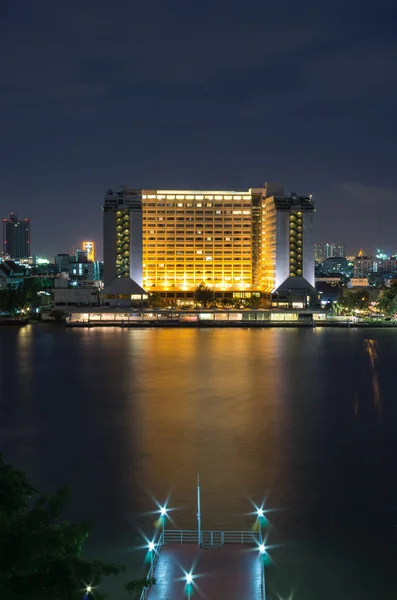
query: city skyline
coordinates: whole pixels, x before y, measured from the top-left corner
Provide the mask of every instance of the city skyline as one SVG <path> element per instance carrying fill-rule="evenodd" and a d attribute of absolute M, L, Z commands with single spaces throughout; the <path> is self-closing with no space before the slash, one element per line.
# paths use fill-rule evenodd
<path fill-rule="evenodd" d="M 316 221 L 317 239 L 345 239 L 349 255 L 366 243 L 366 252 L 380 243 L 394 246 L 394 216 L 397 181 L 394 166 L 397 142 L 390 125 L 395 117 L 397 42 L 395 38 L 396 10 L 387 0 L 381 0 L 375 6 L 367 0 L 360 3 L 359 21 L 355 5 L 338 1 L 320 7 L 311 0 L 298 9 L 292 1 L 272 6 L 255 1 L 248 9 L 233 1 L 223 8 L 215 4 L 185 5 L 172 8 L 155 0 L 150 5 L 96 2 L 58 6 L 46 0 L 39 4 L 10 7 L 0 24 L 5 85 L 0 96 L 0 174 L 2 185 L 0 207 L 4 216 L 13 211 L 30 217 L 35 224 L 31 244 L 37 254 L 51 255 L 68 249 L 75 240 L 100 240 L 101 214 L 97 207 L 107 186 L 117 189 L 122 185 L 144 189 L 151 185 L 158 189 L 247 189 L 274 180 L 284 182 L 286 192 L 313 194 L 319 209 Z M 121 23 L 134 23 L 134 35 L 119 35 Z M 8 52 L 12 45 L 18 52 Z"/>

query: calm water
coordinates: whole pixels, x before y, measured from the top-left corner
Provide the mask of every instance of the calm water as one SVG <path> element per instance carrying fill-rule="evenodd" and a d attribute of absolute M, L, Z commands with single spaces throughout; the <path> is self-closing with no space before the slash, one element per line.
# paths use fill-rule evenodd
<path fill-rule="evenodd" d="M 266 495 L 268 506 L 279 509 L 272 514 L 268 542 L 282 545 L 271 552 L 275 565 L 269 568 L 267 579 L 271 597 L 298 600 L 396 600 L 397 580 L 393 574 L 397 564 L 396 508 L 397 500 L 397 330 L 256 329 L 252 330 L 72 330 L 42 325 L 19 330 L 8 328 L 0 329 L 0 447 L 9 461 L 26 470 L 36 485 L 50 491 L 67 482 L 73 485 L 73 501 L 67 516 L 92 520 L 95 526 L 89 545 L 89 553 L 126 564 L 135 574 L 141 566 L 142 555 L 133 549 L 139 542 L 138 528 L 152 532 L 154 517 L 144 513 L 153 509 L 152 495 L 161 501 L 172 491 L 170 504 L 181 508 L 173 514 L 177 527 L 194 528 L 196 472 L 201 471 L 203 528 L 245 528 L 252 524 L 250 498 L 260 504 Z"/>

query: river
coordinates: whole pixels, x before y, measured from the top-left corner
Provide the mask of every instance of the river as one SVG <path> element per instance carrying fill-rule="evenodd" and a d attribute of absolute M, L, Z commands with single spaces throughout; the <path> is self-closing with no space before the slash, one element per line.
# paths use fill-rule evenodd
<path fill-rule="evenodd" d="M 74 487 L 68 518 L 93 520 L 94 528 L 88 546 L 88 554 L 128 565 L 129 575 L 138 573 L 142 566 L 142 553 L 133 549 L 141 543 L 140 531 L 150 534 L 154 526 L 154 498 L 179 509 L 171 513 L 177 527 L 195 528 L 195 481 L 199 471 L 202 487 L 203 528 L 248 529 L 253 523 L 251 501 L 275 510 L 269 513 L 268 543 L 277 546 L 270 551 L 274 563 L 267 570 L 268 595 L 275 600 L 396 600 L 397 584 L 394 573 L 397 562 L 396 512 L 397 468 L 396 330 L 378 329 L 176 329 L 69 329 L 45 324 L 0 330 L 0 448 L 9 462 L 26 470 L 34 485 L 49 492 L 66 483 Z M 114 598 L 125 600 L 123 595 L 115 592 Z"/>

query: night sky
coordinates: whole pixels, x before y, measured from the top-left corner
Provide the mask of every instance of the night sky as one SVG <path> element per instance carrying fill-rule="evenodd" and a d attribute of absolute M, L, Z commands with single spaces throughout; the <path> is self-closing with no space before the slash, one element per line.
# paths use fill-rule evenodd
<path fill-rule="evenodd" d="M 317 203 L 316 241 L 344 242 L 352 254 L 362 246 L 371 253 L 375 245 L 391 246 L 397 251 L 396 221 L 397 179 L 397 3 L 393 0 L 317 1 L 167 1 L 41 0 L 37 2 L 10 0 L 0 4 L 0 196 L 1 218 L 13 211 L 32 220 L 32 251 L 39 256 L 69 251 L 73 245 L 86 238 L 101 242 L 101 205 L 105 190 L 126 184 L 132 187 L 210 189 L 244 189 L 261 186 L 264 181 L 282 181 L 287 191 L 314 195 Z"/>

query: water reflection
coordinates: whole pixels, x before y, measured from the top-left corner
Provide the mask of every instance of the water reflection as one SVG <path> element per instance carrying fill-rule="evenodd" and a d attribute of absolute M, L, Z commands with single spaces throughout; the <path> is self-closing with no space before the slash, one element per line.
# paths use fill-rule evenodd
<path fill-rule="evenodd" d="M 372 384 L 374 405 L 381 415 L 382 409 L 381 394 L 378 374 L 377 370 L 379 362 L 380 362 L 377 347 L 377 342 L 372 339 L 365 339 L 366 349 L 369 357 L 371 366 Z"/>
<path fill-rule="evenodd" d="M 127 565 L 138 576 L 144 559 L 129 549 L 141 544 L 136 525 L 151 536 L 158 515 L 144 515 L 156 508 L 151 496 L 163 500 L 172 491 L 170 506 L 180 508 L 171 515 L 178 527 L 195 528 L 196 476 L 201 472 L 203 528 L 249 529 L 254 523 L 248 497 L 258 503 L 266 496 L 269 507 L 283 509 L 270 514 L 269 544 L 283 545 L 271 552 L 277 566 L 268 568 L 268 586 L 285 599 L 295 590 L 294 600 L 394 598 L 394 552 L 393 505 L 396 495 L 395 475 L 397 464 L 397 406 L 393 399 L 395 330 L 380 330 L 370 334 L 353 330 L 125 330 L 117 329 L 67 330 L 51 327 L 34 327 L 16 331 L 0 331 L 0 444 L 8 459 L 27 470 L 37 486 L 50 490 L 65 483 L 73 484 L 74 499 L 69 516 L 92 519 L 96 525 L 90 544 L 92 553 Z M 374 417 L 374 408 L 384 416 L 382 428 Z M 367 548 L 377 548 L 370 557 Z"/>

